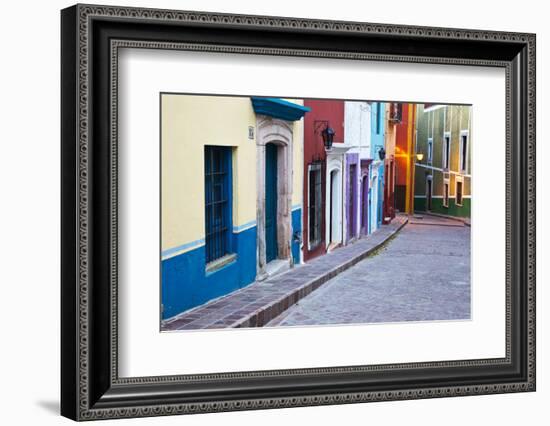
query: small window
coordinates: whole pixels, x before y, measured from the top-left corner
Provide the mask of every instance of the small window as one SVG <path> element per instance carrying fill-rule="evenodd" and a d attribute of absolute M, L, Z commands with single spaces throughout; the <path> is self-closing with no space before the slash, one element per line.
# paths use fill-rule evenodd
<path fill-rule="evenodd" d="M 308 178 L 309 182 L 309 214 L 308 218 L 309 232 L 308 236 L 310 248 L 317 246 L 321 242 L 322 216 L 322 181 L 321 164 L 313 164 L 309 166 L 309 174 Z"/>
<path fill-rule="evenodd" d="M 447 179 L 444 180 L 443 193 L 443 197 L 442 204 L 443 202 L 443 207 L 449 207 L 449 186 L 450 188 L 449 180 Z"/>
<path fill-rule="evenodd" d="M 402 121 L 402 104 L 400 103 L 391 103 L 390 106 L 390 121 L 395 122 L 393 123 L 398 123 Z"/>
<path fill-rule="evenodd" d="M 432 163 L 433 153 L 433 138 L 428 138 L 427 149 L 427 162 L 431 164 Z"/>
<path fill-rule="evenodd" d="M 443 143 L 443 169 L 448 170 L 449 170 L 450 166 L 450 156 L 451 142 L 451 138 L 450 133 L 446 133 L 444 134 Z"/>
<path fill-rule="evenodd" d="M 229 253 L 230 246 L 229 242 L 231 225 L 231 148 L 227 147 L 211 146 L 205 146 L 205 238 L 206 264 L 224 256 Z"/>
<path fill-rule="evenodd" d="M 463 205 L 463 181 L 457 178 L 456 185 L 456 205 L 461 206 Z"/>
<path fill-rule="evenodd" d="M 468 132 L 466 131 L 462 131 L 460 137 L 460 171 L 464 173 L 466 172 L 467 168 L 468 146 Z"/>

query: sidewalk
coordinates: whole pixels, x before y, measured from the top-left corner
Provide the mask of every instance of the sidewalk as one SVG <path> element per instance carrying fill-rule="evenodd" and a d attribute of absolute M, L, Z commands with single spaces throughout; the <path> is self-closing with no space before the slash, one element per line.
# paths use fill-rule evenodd
<path fill-rule="evenodd" d="M 294 267 L 287 272 L 273 277 L 265 281 L 254 283 L 242 289 L 181 314 L 162 323 L 162 331 L 249 327 L 262 327 L 300 300 L 340 273 L 350 268 L 376 250 L 403 227 L 408 221 L 407 215 L 399 215 L 390 224 L 382 226 L 378 231 L 355 242 L 312 260 L 305 264 Z"/>
<path fill-rule="evenodd" d="M 432 212 L 419 211 L 415 211 L 412 219 L 420 219 L 423 217 L 428 217 L 426 218 L 433 217 L 438 218 L 447 219 L 451 221 L 459 222 L 465 226 L 471 227 L 471 219 L 466 217 L 462 217 L 440 214 Z"/>

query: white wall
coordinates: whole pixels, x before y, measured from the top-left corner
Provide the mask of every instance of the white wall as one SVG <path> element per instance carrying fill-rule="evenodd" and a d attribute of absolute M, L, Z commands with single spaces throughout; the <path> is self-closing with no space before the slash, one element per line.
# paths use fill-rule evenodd
<path fill-rule="evenodd" d="M 350 101 L 345 101 L 345 117 L 344 121 L 345 127 L 345 137 L 344 144 L 351 147 L 348 153 L 360 153 L 359 158 L 369 158 L 371 153 L 371 108 L 370 104 L 366 102 Z"/>
<path fill-rule="evenodd" d="M 0 263 L 2 344 L 0 369 L 3 424 L 68 424 L 67 420 L 57 416 L 59 387 L 59 35 L 59 9 L 72 4 L 67 1 L 46 1 L 4 2 L 2 10 L 2 62 L 0 84 L 1 114 L 0 195 Z M 216 425 L 220 424 L 269 425 L 313 423 L 321 425 L 346 424 L 473 425 L 485 420 L 498 425 L 546 424 L 550 397 L 550 376 L 548 343 L 550 339 L 549 263 L 544 261 L 550 256 L 548 224 L 544 215 L 539 213 L 538 234 L 538 392 L 533 394 L 519 394 L 292 409 L 122 421 L 110 421 L 100 424 L 157 424 Z M 277 2 L 205 0 L 150 0 L 116 1 L 102 0 L 107 4 L 124 4 L 138 6 L 321 18 L 407 24 L 534 32 L 538 32 L 538 163 L 550 155 L 548 137 L 542 118 L 550 114 L 548 84 L 550 49 L 550 31 L 542 1 L 483 1 L 465 0 L 450 12 L 439 0 L 420 2 L 394 0 L 391 7 L 385 2 L 362 2 L 343 0 L 336 3 L 281 0 Z M 539 212 L 546 212 L 550 206 L 545 192 L 550 184 L 550 167 L 538 167 Z"/>

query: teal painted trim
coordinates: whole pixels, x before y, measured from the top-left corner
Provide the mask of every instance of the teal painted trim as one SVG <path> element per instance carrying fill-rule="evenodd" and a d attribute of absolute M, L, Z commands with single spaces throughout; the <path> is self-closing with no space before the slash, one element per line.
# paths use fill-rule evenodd
<path fill-rule="evenodd" d="M 375 161 L 379 159 L 379 149 L 385 147 L 385 104 L 382 102 L 373 102 L 371 106 L 371 156 Z"/>
<path fill-rule="evenodd" d="M 214 227 L 216 222 L 220 220 L 227 225 L 227 231 L 232 230 L 233 206 L 233 151 L 232 147 L 212 145 L 204 145 L 204 163 L 205 167 L 204 172 L 205 191 L 203 196 L 205 201 L 204 210 L 205 218 L 205 234 L 208 235 L 212 231 L 209 226 Z M 220 211 L 216 209 L 211 211 L 212 217 L 211 221 L 206 220 L 209 215 L 207 211 L 210 208 L 206 206 L 208 197 L 206 193 L 214 192 L 215 180 L 213 176 L 207 177 L 209 172 L 218 172 L 224 169 L 225 165 L 225 173 L 221 176 L 221 180 L 216 183 L 221 186 L 220 198 L 225 193 L 228 201 Z M 224 255 L 231 252 L 232 237 L 230 232 L 224 232 L 221 236 L 217 236 L 215 240 L 209 241 L 210 246 L 206 246 L 207 261 L 211 260 L 210 258 L 216 251 L 215 246 L 219 249 L 218 255 Z M 220 156 L 220 164 L 216 166 L 214 158 Z M 218 201 L 213 194 L 212 202 Z M 219 213 L 218 217 L 214 216 L 215 212 Z"/>
<path fill-rule="evenodd" d="M 236 233 L 241 232 L 245 230 L 249 229 L 255 226 L 256 226 L 256 220 L 253 220 L 242 225 L 234 226 L 233 227 L 233 232 Z"/>
<path fill-rule="evenodd" d="M 267 98 L 251 97 L 253 108 L 256 114 L 261 114 L 289 121 L 296 121 L 301 119 L 305 114 L 307 112 L 311 111 L 311 108 L 300 105 L 277 98 Z"/>
<path fill-rule="evenodd" d="M 200 239 L 191 242 L 162 251 L 161 256 L 163 260 L 193 249 L 199 248 L 205 244 L 205 239 Z"/>

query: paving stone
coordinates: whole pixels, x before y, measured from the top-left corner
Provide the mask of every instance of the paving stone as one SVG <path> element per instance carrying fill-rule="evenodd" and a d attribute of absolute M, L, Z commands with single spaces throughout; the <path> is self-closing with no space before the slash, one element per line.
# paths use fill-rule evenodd
<path fill-rule="evenodd" d="M 163 323 L 162 330 L 184 330 L 210 328 L 239 327 L 249 327 L 262 326 L 271 321 L 301 299 L 310 297 L 326 284 L 371 252 L 382 242 L 389 238 L 399 230 L 409 220 L 404 216 L 399 216 L 391 224 L 382 226 L 377 232 L 315 259 L 304 265 L 299 265 L 282 274 L 276 276 L 262 282 L 257 282 L 224 297 L 193 309 Z M 308 324 L 315 319 L 307 318 Z"/>
<path fill-rule="evenodd" d="M 453 226 L 449 226 L 445 219 L 431 217 L 431 225 L 410 223 L 384 248 L 377 254 L 358 263 L 329 281 L 270 322 L 265 326 L 301 326 L 317 324 L 378 323 L 383 322 L 461 320 L 471 319 L 470 295 L 470 228 L 453 221 Z"/>

